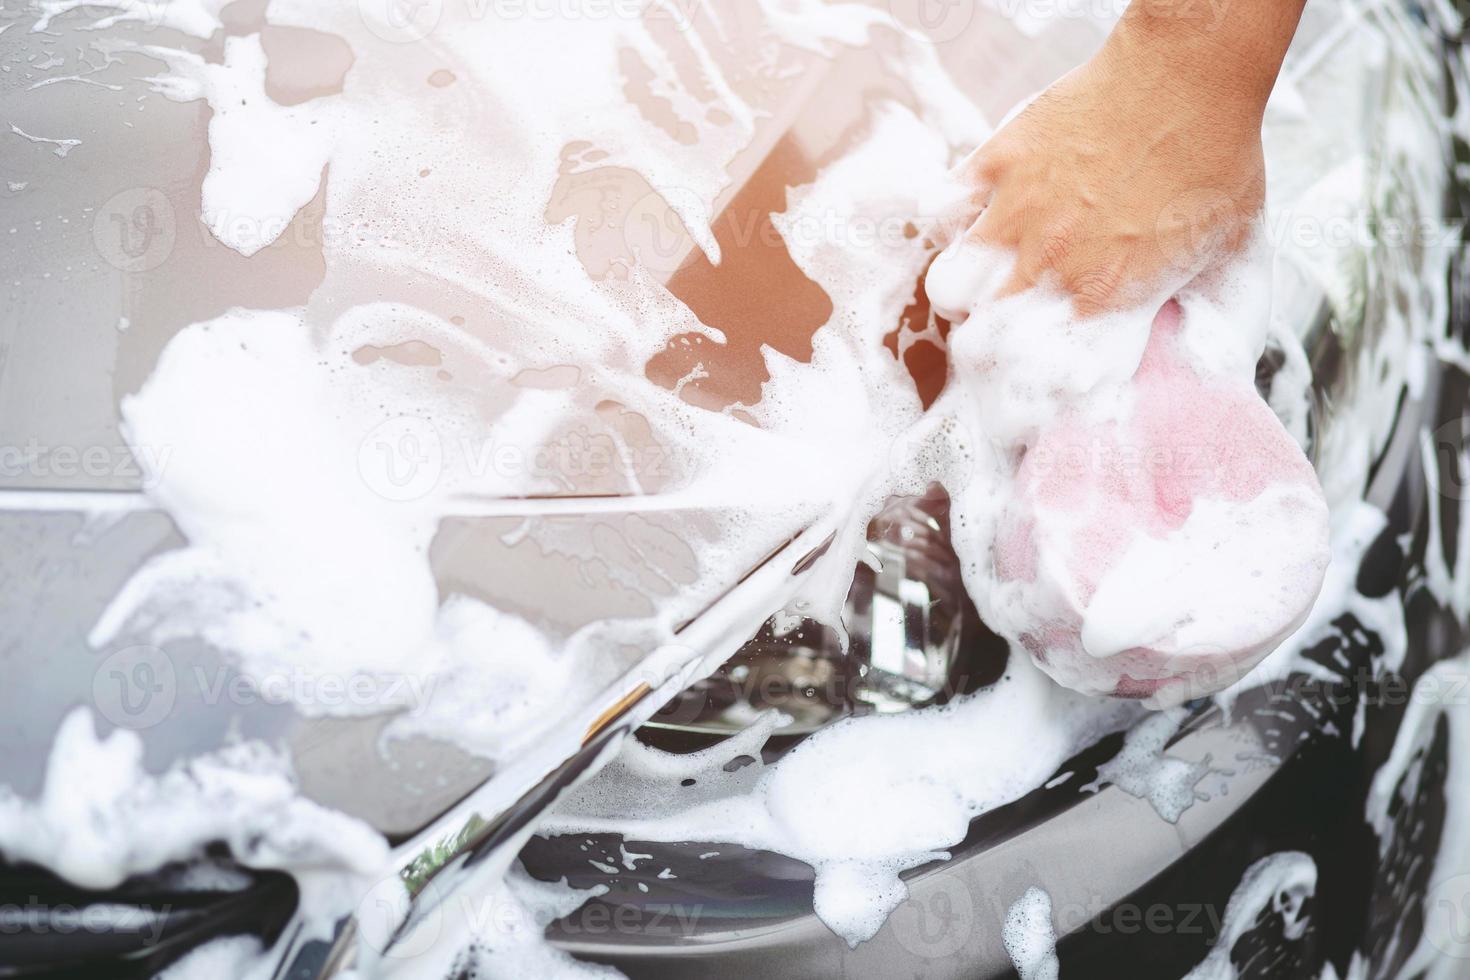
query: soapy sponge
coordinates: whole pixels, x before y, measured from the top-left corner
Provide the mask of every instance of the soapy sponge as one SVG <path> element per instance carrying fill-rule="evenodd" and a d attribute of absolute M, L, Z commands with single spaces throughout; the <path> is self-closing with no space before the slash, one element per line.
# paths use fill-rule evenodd
<path fill-rule="evenodd" d="M 1254 371 L 1269 313 L 1270 254 L 1258 248 L 1206 289 L 1192 289 L 1185 304 L 1169 298 L 1151 319 L 1146 311 L 1079 321 L 1064 296 L 1042 292 L 992 299 L 1007 269 L 1003 258 L 960 241 L 945 250 L 929 271 L 926 287 L 937 311 L 957 322 L 951 337 L 951 405 L 991 445 L 992 479 L 974 481 L 955 501 L 964 531 L 954 543 L 963 561 L 967 587 L 989 625 L 1023 649 L 1057 682 L 1083 693 L 1140 699 L 1157 708 L 1219 691 L 1238 680 L 1303 622 L 1320 590 L 1329 560 L 1329 510 L 1314 471 L 1300 448 L 1255 390 Z"/>
<path fill-rule="evenodd" d="M 995 579 L 1031 623 L 1016 639 L 1054 679 L 1076 690 L 1169 704 L 1213 692 L 1237 680 L 1301 624 L 1320 588 L 1328 562 L 1328 510 L 1314 472 L 1301 451 L 1251 385 L 1200 376 L 1190 365 L 1179 343 L 1181 308 L 1172 300 L 1156 316 L 1143 358 L 1128 387 L 1132 403 L 1121 419 L 1092 423 L 1064 409 L 1053 423 L 1042 428 L 1020 458 L 1008 504 L 1001 511 L 993 552 Z"/>

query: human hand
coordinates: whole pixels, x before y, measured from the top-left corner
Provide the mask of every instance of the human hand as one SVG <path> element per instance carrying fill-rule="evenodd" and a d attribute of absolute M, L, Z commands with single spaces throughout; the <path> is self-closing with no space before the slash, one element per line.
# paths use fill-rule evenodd
<path fill-rule="evenodd" d="M 1086 316 L 1163 301 L 1203 271 L 1240 251 L 1264 202 L 1265 176 L 1260 130 L 1264 106 L 1301 7 L 1290 0 L 1265 0 L 1276 7 L 1257 9 L 1253 0 L 1245 5 L 1254 44 L 1221 35 L 1228 23 L 1207 29 L 1178 15 L 1160 16 L 1158 3 L 1139 5 L 1154 11 L 1124 18 L 1098 54 L 1043 93 L 956 168 L 959 180 L 972 189 L 968 218 L 978 214 L 964 233 L 970 243 L 1006 251 L 1015 262 L 997 295 L 1007 295 L 1040 286 L 1070 295 L 1076 314 Z"/>

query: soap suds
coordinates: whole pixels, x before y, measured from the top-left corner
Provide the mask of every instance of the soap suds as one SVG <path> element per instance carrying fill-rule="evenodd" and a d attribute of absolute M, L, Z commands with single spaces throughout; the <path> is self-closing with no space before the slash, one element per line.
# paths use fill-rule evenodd
<path fill-rule="evenodd" d="M 0 848 L 9 860 L 35 863 L 80 886 L 101 891 L 117 887 L 132 876 L 199 856 L 207 845 L 222 841 L 237 861 L 249 867 L 290 870 L 300 887 L 299 909 L 308 935 L 327 938 L 338 910 L 348 905 L 388 860 L 388 848 L 380 835 L 361 822 L 318 806 L 300 796 L 285 759 L 259 743 L 246 742 L 175 765 L 160 776 L 147 775 L 142 766 L 143 743 L 135 732 L 119 729 L 99 739 L 90 711 L 80 708 L 67 715 L 56 734 L 41 795 L 35 801 L 18 798 L 8 787 L 0 786 Z"/>
<path fill-rule="evenodd" d="M 1384 647 L 1374 664 L 1375 671 L 1393 671 L 1402 666 L 1408 644 L 1403 598 L 1397 589 L 1373 599 L 1357 591 L 1357 576 L 1365 555 L 1387 523 L 1387 516 L 1373 505 L 1358 499 L 1333 510 L 1331 538 L 1332 557 L 1321 594 L 1304 623 L 1240 681 L 1215 695 L 1215 702 L 1229 712 L 1242 692 L 1296 675 L 1332 685 L 1341 681 L 1338 673 L 1304 656 L 1314 645 L 1338 632 L 1337 620 L 1346 613 L 1374 632 Z"/>
<path fill-rule="evenodd" d="M 494 906 L 481 903 L 480 912 L 490 911 L 475 928 L 475 937 L 454 967 L 479 980 L 522 980 L 529 977 L 584 978 L 588 980 L 621 980 L 625 976 L 615 968 L 579 961 L 546 943 L 542 937 L 547 926 L 573 912 L 588 900 L 606 892 L 600 887 L 580 891 L 567 887 L 565 883 L 546 883 L 532 878 L 516 865 L 506 877 L 505 888 L 493 898 Z"/>
<path fill-rule="evenodd" d="M 318 193 L 321 178 L 343 119 L 331 110 L 339 104 L 335 98 L 315 99 L 303 106 L 281 106 L 268 97 L 265 90 L 267 60 L 258 35 L 226 38 L 223 64 L 213 64 L 196 55 L 157 46 L 146 50 L 168 62 L 171 74 L 154 80 L 156 90 L 179 101 L 207 98 L 214 112 L 210 121 L 210 167 L 202 186 L 201 216 L 217 239 L 247 257 L 270 245 L 284 232 L 297 212 Z"/>
<path fill-rule="evenodd" d="M 1242 935 L 1256 927 L 1259 918 L 1268 911 L 1280 916 L 1284 924 L 1284 935 L 1287 940 L 1301 939 L 1309 922 L 1302 910 L 1305 901 L 1316 894 L 1317 869 L 1312 857 L 1302 852 L 1287 851 L 1270 855 L 1257 861 L 1248 868 L 1229 899 L 1221 927 L 1208 956 L 1185 976 L 1182 980 L 1237 980 L 1239 975 L 1231 958 L 1231 952 Z"/>
<path fill-rule="evenodd" d="M 662 45 L 638 19 L 558 24 L 466 18 L 447 8 L 428 66 L 422 49 L 387 43 L 355 10 L 276 0 L 269 22 L 342 36 L 356 57 L 339 93 L 280 107 L 265 92 L 266 57 L 257 34 L 226 36 L 219 63 L 157 43 L 135 49 L 166 64 L 150 85 L 169 99 L 208 101 L 210 157 L 199 214 L 214 236 L 247 257 L 272 244 L 308 199 L 324 194 L 325 255 L 331 288 L 300 310 L 233 310 L 176 334 L 147 382 L 121 406 L 130 446 L 172 446 L 170 461 L 147 476 L 149 498 L 166 509 L 189 543 L 144 564 L 91 629 L 94 646 L 200 637 L 257 682 L 283 671 L 371 680 L 410 669 L 433 684 L 430 698 L 395 717 L 389 735 L 430 734 L 513 764 L 482 803 L 492 813 L 578 744 L 578 718 L 638 664 L 609 650 L 666 651 L 653 684 L 676 683 L 700 662 L 668 642 L 674 626 L 699 612 L 742 570 L 819 515 L 835 514 L 842 531 L 802 605 L 804 615 L 835 617 L 869 516 L 894 487 L 887 446 L 920 412 L 906 376 L 864 332 L 896 319 L 925 258 L 919 242 L 897 242 L 886 255 L 828 250 L 787 224 L 795 260 L 831 283 L 835 327 L 818 338 L 811 365 L 773 364 L 757 429 L 732 416 L 698 411 L 644 381 L 642 366 L 667 338 L 697 323 L 642 266 L 623 279 L 592 280 L 577 261 L 572 222 L 546 224 L 543 214 L 567 146 L 581 140 L 658 188 L 711 260 L 718 258 L 709 217 L 729 178 L 722 168 L 747 145 L 756 116 L 703 53 L 713 95 L 679 99 L 719 103 L 692 147 L 669 142 L 609 85 L 588 87 L 588 78 L 617 79 L 617 50 L 630 46 L 681 90 Z M 566 491 L 645 494 L 626 509 L 703 514 L 679 526 L 676 545 L 694 551 L 695 565 L 652 593 L 647 577 L 627 584 L 653 601 L 653 615 L 558 635 L 470 596 L 440 593 L 427 557 L 442 518 Z M 947 167 L 951 149 L 935 132 L 981 137 L 973 110 L 946 118 L 965 99 L 955 92 L 947 110 L 878 109 L 875 132 L 823 181 L 793 195 L 788 217 L 917 209 L 918 187 Z M 615 471 L 590 488 L 574 473 L 495 465 L 507 445 L 527 459 L 608 400 L 648 421 L 674 472 Z M 780 4 L 777 31 L 802 48 L 861 42 L 883 15 L 865 7 Z M 450 387 L 388 358 L 360 364 L 354 351 L 430 342 L 458 383 Z M 380 302 L 379 295 L 420 296 L 420 281 L 471 298 L 482 319 L 514 328 L 471 331 L 432 300 Z M 599 557 L 562 524 L 529 521 L 522 532 L 537 545 L 591 562 Z M 559 363 L 580 364 L 588 375 L 576 389 L 517 387 L 511 379 Z M 482 971 L 501 950 L 472 931 L 433 944 L 446 970 L 462 947 Z M 441 68 L 456 76 L 431 115 L 402 94 Z M 384 198 L 401 171 L 430 174 Z M 845 397 L 810 401 L 814 377 Z M 616 515 L 623 505 L 612 499 L 575 506 Z M 479 204 L 454 211 L 443 208 L 446 193 Z M 862 254 L 869 270 L 860 279 L 843 265 Z M 887 869 L 873 887 L 902 894 Z M 913 55 L 935 81 L 932 52 Z M 298 706 L 306 714 L 343 709 L 318 703 Z M 334 914 L 309 909 L 319 930 Z"/>
<path fill-rule="evenodd" d="M 1470 484 L 1470 452 L 1460 447 L 1446 457 L 1442 445 L 1436 445 L 1435 436 L 1426 430 L 1420 433 L 1421 459 L 1426 482 L 1427 528 L 1424 565 L 1425 585 L 1441 605 L 1449 609 L 1462 621 L 1470 619 L 1470 528 L 1464 503 Z M 1452 569 L 1445 558 L 1442 507 L 1456 495 L 1461 496 L 1461 511 L 1458 515 L 1458 532 L 1454 543 L 1455 561 Z"/>
<path fill-rule="evenodd" d="M 1059 980 L 1059 962 L 1056 952 L 1057 937 L 1052 921 L 1052 902 L 1046 890 L 1032 886 L 1007 910 L 1002 937 L 1005 947 L 1021 980 Z"/>
<path fill-rule="evenodd" d="M 406 919 L 394 915 L 377 923 L 366 937 L 353 976 L 365 980 L 414 980 L 469 976 L 482 980 L 521 980 L 528 977 L 571 978 L 578 980 L 620 980 L 624 974 L 610 967 L 582 962 L 548 944 L 543 935 L 549 924 L 576 911 L 588 900 L 606 894 L 606 886 L 572 889 L 565 880 L 547 883 L 532 877 L 514 859 L 518 846 L 509 846 L 462 870 L 452 890 L 430 886 L 411 906 L 405 901 L 398 907 L 409 914 Z M 389 878 L 380 885 L 399 887 L 399 881 Z M 521 832 L 511 844 L 522 843 L 529 832 Z M 371 893 L 363 902 L 378 902 Z"/>
<path fill-rule="evenodd" d="M 669 391 L 645 391 L 641 368 L 670 336 L 702 328 L 637 261 L 626 279 L 592 279 L 576 261 L 576 221 L 545 224 L 565 147 L 576 140 L 596 144 L 604 165 L 629 168 L 661 193 L 696 243 L 715 262 L 721 257 L 709 226 L 728 166 L 746 148 L 758 113 L 695 32 L 686 38 L 713 94 L 696 94 L 642 23 L 458 22 L 451 8 L 430 45 L 394 45 L 365 22 L 357 6 L 274 0 L 271 23 L 334 33 L 358 56 L 340 95 L 274 106 L 264 92 L 264 60 L 258 37 L 231 36 L 219 65 L 159 45 L 156 90 L 178 100 L 205 99 L 213 113 L 201 218 L 226 245 L 248 255 L 272 243 L 304 203 L 322 190 L 332 227 L 350 230 L 324 247 L 331 285 L 304 310 L 235 310 L 175 336 L 153 376 L 123 407 L 127 435 L 138 451 L 175 444 L 181 454 L 150 477 L 150 492 L 180 525 L 188 547 L 151 560 L 117 596 L 91 635 L 98 645 L 135 638 L 203 637 L 257 678 L 277 668 L 335 671 L 353 677 L 403 669 L 438 679 L 430 706 L 399 719 L 396 733 L 430 733 L 526 765 L 502 778 L 490 803 L 507 799 L 578 744 L 577 711 L 625 674 L 606 652 L 628 637 L 662 652 L 660 681 L 693 667 L 693 653 L 663 646 L 680 617 L 698 611 L 724 582 L 815 517 L 835 513 L 838 534 L 810 585 L 796 601 L 802 614 L 840 627 L 839 611 L 865 526 L 884 497 L 941 480 L 970 496 L 958 523 L 960 547 L 983 552 L 997 521 L 991 447 L 1056 420 L 1036 379 L 1080 397 L 1131 379 L 1147 348 L 1147 319 L 1121 323 L 1106 349 L 1040 362 L 1026 350 L 1075 349 L 1077 339 L 1055 307 L 1042 310 L 1042 334 L 983 339 L 978 322 L 955 331 L 958 359 L 994 342 L 1017 367 L 1006 385 L 966 385 L 963 395 L 922 416 L 912 388 L 884 353 L 878 333 L 897 320 L 927 259 L 918 245 L 831 242 L 802 231 L 822 216 L 905 215 L 925 237 L 941 225 L 920 203 L 958 148 L 985 137 L 985 121 L 925 50 L 891 60 L 920 89 L 916 110 L 886 103 L 873 111 L 871 133 L 772 217 L 796 263 L 833 298 L 808 365 L 771 351 L 759 430 L 729 415 L 696 412 Z M 737 796 L 688 798 L 683 810 L 643 794 L 656 784 L 595 779 L 546 825 L 642 831 L 642 840 L 707 840 L 770 847 L 816 867 L 818 913 L 853 944 L 873 934 L 904 893 L 899 872 L 939 857 L 964 836 L 970 818 L 1025 794 L 1102 733 L 1126 728 L 1138 708 L 1059 689 L 1023 657 L 1004 680 L 955 704 L 906 716 L 857 720 L 827 728 L 774 765 L 706 776 Z M 464 594 L 440 596 L 426 556 L 439 522 L 476 502 L 567 490 L 568 474 L 506 471 L 474 464 L 508 442 L 527 454 L 557 434 L 555 420 L 592 418 L 597 398 L 612 398 L 650 419 L 682 471 L 677 493 L 660 496 L 664 475 L 621 471 L 613 493 L 654 491 L 642 505 L 723 510 L 685 541 L 698 556 L 695 581 L 680 581 L 649 619 L 562 636 Z M 147 781 L 127 732 L 101 740 L 70 717 L 51 752 L 56 784 L 69 795 L 0 803 L 0 845 L 85 881 L 105 881 L 198 850 L 214 818 L 257 826 L 220 800 L 266 798 L 268 848 L 275 830 L 324 848 L 324 856 L 286 851 L 277 860 L 310 885 L 317 863 L 388 865 L 384 842 L 349 821 L 346 825 L 293 796 L 288 772 L 255 759 L 196 760 L 188 776 Z M 1357 563 L 1383 515 L 1357 499 L 1401 386 L 1417 377 L 1402 352 L 1443 328 L 1443 296 L 1416 294 L 1379 343 L 1362 346 L 1364 385 L 1320 448 L 1332 508 L 1333 567 L 1307 624 L 1232 690 L 1303 667 L 1302 648 L 1346 606 L 1389 635 L 1382 667 L 1402 659 L 1402 609 L 1397 595 L 1366 601 L 1353 588 Z M 605 975 L 539 943 L 539 924 L 507 938 L 454 922 L 430 942 L 432 956 L 363 975 L 443 976 L 459 961 L 492 976 Z M 1184 296 L 1181 360 L 1229 375 L 1233 384 L 1251 370 L 1265 335 L 1252 305 Z M 889 20 L 858 5 L 767 0 L 768 24 L 788 44 L 825 53 L 863 42 Z M 698 108 L 696 145 L 679 144 L 620 97 L 618 51 L 638 52 L 679 106 Z M 453 360 L 461 392 L 448 394 L 386 361 L 357 364 L 351 354 L 366 345 L 428 340 Z M 520 390 L 511 405 L 466 395 L 563 362 L 597 366 L 588 398 L 554 389 Z M 142 842 L 107 816 L 164 801 L 200 833 Z M 1135 789 L 1160 799 L 1162 812 L 1176 812 L 1193 774 L 1153 756 Z M 217 1 L 145 6 L 202 39 L 219 29 Z M 1140 610 L 1125 595 L 1082 645 L 1117 654 Z M 1303 880 L 1301 868 L 1272 865 L 1281 887 L 1264 898 L 1248 872 L 1232 929 Z M 531 907 L 525 882 L 488 861 L 469 890 Z M 318 931 L 355 906 L 352 895 L 324 884 L 309 889 L 308 922 Z M 61 14 L 137 18 L 145 5 L 47 2 L 35 31 Z M 1171 595 L 1173 615 L 1138 619 L 1149 644 L 1179 629 L 1197 594 Z M 443 293 L 512 335 L 476 334 L 433 305 Z M 106 853 L 73 847 L 81 812 L 92 806 L 108 828 Z M 1418 125 L 1395 126 L 1390 149 L 1404 158 L 1435 162 Z M 1226 521 L 1207 509 L 1175 545 L 1197 555 Z M 572 536 L 529 521 L 521 534 L 569 554 L 594 554 Z M 932 284 L 1003 268 L 949 252 Z M 424 78 L 454 74 L 433 114 L 402 93 L 422 90 Z M 1167 737 L 1168 715 L 1144 720 L 1124 754 Z M 986 555 L 972 553 L 966 570 L 978 600 L 987 597 Z M 622 776 L 670 761 L 630 748 Z M 1272 406 L 1300 405 L 1286 377 Z M 1135 549 L 1120 553 L 1146 571 L 1158 558 Z M 993 764 L 974 765 L 976 744 L 996 746 Z M 1124 411 L 1127 398 L 1093 398 L 1099 410 Z M 77 141 L 13 135 L 51 144 L 64 157 Z M 1022 898 L 1022 919 L 1039 917 L 1041 898 Z M 1426 200 L 1440 186 L 1429 176 L 1412 186 Z M 961 306 L 985 284 L 961 281 Z M 872 782 L 852 778 L 852 760 L 860 757 Z M 1393 267 L 1406 283 L 1434 275 Z M 283 139 L 302 144 L 285 157 L 273 145 Z M 1296 406 L 1286 433 L 1302 442 Z M 934 745 L 916 761 L 903 744 Z M 458 212 L 442 207 L 446 196 L 467 202 Z M 853 815 L 834 833 L 830 813 Z M 1241 314 L 1217 331 L 1223 308 Z"/>
<path fill-rule="evenodd" d="M 1095 701 L 1059 688 L 1024 659 L 1014 659 L 1005 677 L 988 688 L 944 706 L 898 715 L 846 720 L 816 732 L 771 766 L 750 765 L 726 774 L 722 765 L 751 742 L 713 747 L 690 759 L 630 743 L 618 760 L 557 807 L 541 824 L 542 833 L 619 832 L 634 840 L 731 842 L 790 855 L 812 865 L 816 872 L 815 908 L 819 916 L 852 946 L 872 936 L 907 893 L 899 873 L 936 859 L 964 838 L 971 819 L 1025 794 L 1048 779 L 1065 760 L 1106 732 L 1125 726 L 1138 710 L 1125 702 Z M 684 806 L 671 788 L 677 777 L 697 779 Z M 753 732 L 762 741 L 776 720 L 768 715 Z M 855 780 L 849 768 L 853 759 L 863 759 L 863 777 Z M 975 765 L 975 746 L 987 746 L 987 764 Z M 905 748 L 925 745 L 917 756 Z"/>
<path fill-rule="evenodd" d="M 120 23 L 129 22 L 143 25 L 146 29 L 167 28 L 201 39 L 209 38 L 221 25 L 219 13 L 232 0 L 41 0 L 33 5 L 42 15 L 30 27 L 31 32 L 45 32 L 51 29 L 54 21 L 77 11 L 94 18 L 85 25 L 87 30 L 102 31 Z"/>
<path fill-rule="evenodd" d="M 1398 973 L 1403 977 L 1423 976 L 1429 980 L 1450 980 L 1461 975 L 1464 963 L 1470 956 L 1470 935 L 1466 928 L 1466 895 L 1470 893 L 1470 815 L 1465 809 L 1470 797 L 1470 718 L 1466 718 L 1466 702 L 1470 695 L 1470 652 L 1462 652 L 1459 656 L 1433 664 L 1415 683 L 1391 752 L 1372 780 L 1364 816 L 1379 838 L 1379 857 L 1385 859 L 1394 840 L 1394 814 L 1422 789 L 1417 774 L 1441 721 L 1448 727 L 1448 766 L 1442 787 L 1446 810 L 1422 902 L 1423 926 L 1418 942 Z"/>
<path fill-rule="evenodd" d="M 1150 804 L 1164 820 L 1174 824 L 1199 796 L 1196 786 L 1211 772 L 1209 757 L 1192 763 L 1165 754 L 1165 748 L 1184 719 L 1185 712 L 1180 708 L 1150 714 L 1128 732 L 1121 750 L 1113 758 L 1099 766 L 1097 780 L 1081 788 L 1082 791 L 1095 791 L 1103 785 L 1110 784 Z"/>
<path fill-rule="evenodd" d="M 81 139 L 69 138 L 53 138 L 34 135 L 23 130 L 18 126 L 12 123 L 10 127 L 10 133 L 35 144 L 48 145 L 52 146 L 52 151 L 57 157 L 64 158 L 77 146 L 82 144 Z"/>
<path fill-rule="evenodd" d="M 0 845 L 9 858 L 37 863 L 86 888 L 113 889 L 130 876 L 195 856 L 208 842 L 225 841 L 238 860 L 255 867 L 286 867 L 327 860 L 362 872 L 373 870 L 387 855 L 380 837 L 364 824 L 314 805 L 298 795 L 285 760 L 256 743 L 243 743 L 151 777 L 142 769 L 142 744 L 137 734 L 121 728 L 99 739 L 90 711 L 78 708 L 64 719 L 55 737 L 41 797 L 33 802 L 15 797 L 7 787 L 0 787 Z M 170 834 L 137 835 L 138 826 L 168 826 Z"/>

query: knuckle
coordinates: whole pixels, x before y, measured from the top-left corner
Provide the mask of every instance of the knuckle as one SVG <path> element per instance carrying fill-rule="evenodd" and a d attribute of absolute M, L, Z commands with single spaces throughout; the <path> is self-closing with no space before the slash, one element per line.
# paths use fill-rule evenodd
<path fill-rule="evenodd" d="M 1005 171 L 1004 158 L 995 153 L 983 153 L 976 158 L 972 171 L 972 178 L 975 182 L 984 184 L 997 182 Z"/>
<path fill-rule="evenodd" d="M 971 228 L 967 234 L 967 240 L 976 245 L 1010 248 L 1014 248 L 1019 240 L 1018 225 L 1010 211 L 1003 205 L 998 206 L 993 204 Z"/>
<path fill-rule="evenodd" d="M 1077 243 L 1077 236 L 1075 228 L 1069 225 L 1059 225 L 1048 229 L 1041 236 L 1038 246 L 1039 258 L 1045 266 L 1055 268 L 1060 267 L 1072 253 Z"/>
<path fill-rule="evenodd" d="M 1090 268 L 1073 273 L 1066 281 L 1067 287 L 1079 308 L 1095 311 L 1109 308 L 1119 295 L 1123 284 L 1123 277 L 1120 270 L 1114 268 Z"/>
<path fill-rule="evenodd" d="M 981 187 L 994 184 L 1000 177 L 1004 168 L 1000 148 L 987 143 L 974 150 L 957 168 L 957 175 L 962 182 L 972 187 Z"/>

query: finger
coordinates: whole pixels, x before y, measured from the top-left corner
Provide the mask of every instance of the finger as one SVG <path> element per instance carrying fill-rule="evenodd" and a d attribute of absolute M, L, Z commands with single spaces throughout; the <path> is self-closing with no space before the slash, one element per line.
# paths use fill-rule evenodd
<path fill-rule="evenodd" d="M 1013 187 L 1008 187 L 1003 191 L 997 191 L 966 232 L 966 240 L 974 246 L 1016 250 L 1024 239 L 1028 223 L 1027 213 L 1030 208 Z"/>
<path fill-rule="evenodd" d="M 1031 234 L 1035 222 L 1027 216 L 1029 210 L 1024 203 L 1017 205 L 1008 199 L 1002 203 L 995 203 L 983 213 L 967 234 L 967 239 L 971 244 L 997 256 L 998 262 L 1008 270 L 996 278 L 998 287 L 992 295 L 997 299 L 1023 292 L 1036 286 L 1048 273 L 1047 263 L 1040 248 L 1032 244 L 1039 236 Z"/>
<path fill-rule="evenodd" d="M 1024 224 L 1021 229 L 1015 270 L 1011 281 L 1002 292 L 1003 296 L 1049 282 L 1059 282 L 1065 279 L 1067 271 L 1090 246 L 1079 218 L 1052 219 L 1043 230 L 1037 231 L 1035 223 Z"/>
<path fill-rule="evenodd" d="M 993 138 L 975 149 L 970 155 L 951 171 L 952 178 L 969 189 L 969 201 L 976 209 L 977 214 L 991 204 L 995 191 L 1000 185 L 1007 169 L 1006 165 L 1008 158 L 1004 144 Z"/>
<path fill-rule="evenodd" d="M 1129 262 L 1129 257 L 1115 253 L 1107 256 L 1101 255 L 1091 256 L 1088 260 L 1075 263 L 1063 272 L 1061 280 L 1064 291 L 1070 296 L 1074 313 L 1082 320 L 1130 308 L 1138 303 L 1148 290 L 1140 285 L 1144 280 L 1140 277 L 1136 262 Z"/>
<path fill-rule="evenodd" d="M 949 171 L 950 178 L 971 188 L 979 195 L 988 195 L 988 189 L 992 187 L 997 176 L 993 148 L 989 141 L 977 147 Z"/>
<path fill-rule="evenodd" d="M 966 232 L 989 205 L 994 194 L 995 184 L 993 170 L 985 154 L 985 147 L 981 146 L 950 171 L 950 188 L 944 192 L 946 198 L 933 209 L 937 216 L 937 229 L 934 238 L 943 247 L 954 241 Z"/>
<path fill-rule="evenodd" d="M 979 238 L 979 230 L 994 210 L 993 206 L 966 230 L 964 236 L 946 247 L 933 261 L 925 278 L 925 289 L 933 310 L 948 321 L 957 324 L 964 321 L 976 302 L 993 299 L 1015 265 L 1013 249 L 992 247 Z"/>

